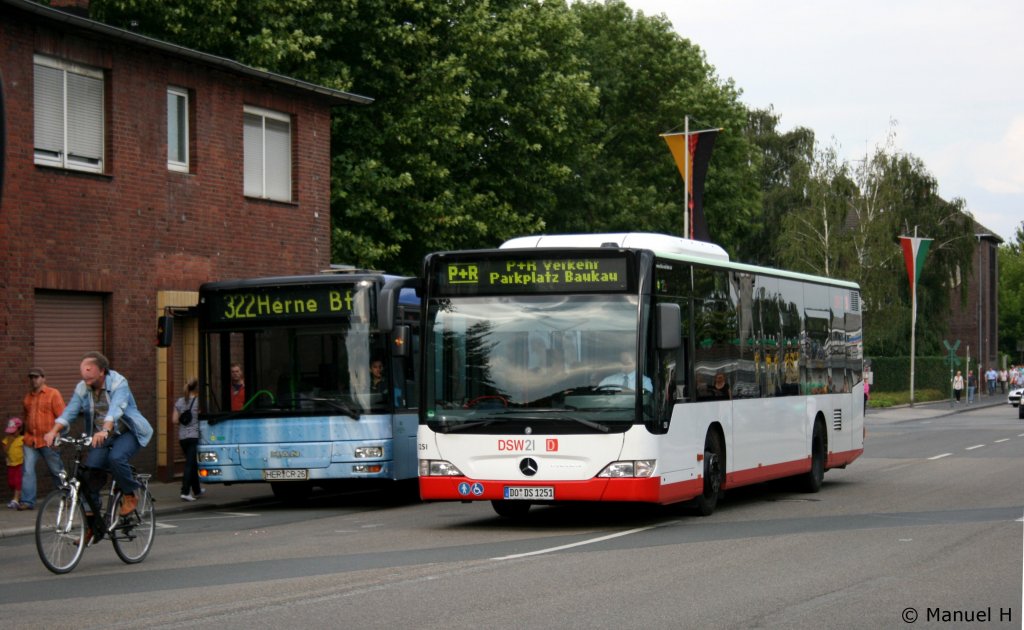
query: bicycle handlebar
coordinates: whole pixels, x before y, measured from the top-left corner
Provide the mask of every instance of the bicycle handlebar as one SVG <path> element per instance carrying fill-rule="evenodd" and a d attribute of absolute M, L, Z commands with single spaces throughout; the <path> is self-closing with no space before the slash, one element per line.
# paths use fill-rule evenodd
<path fill-rule="evenodd" d="M 79 438 L 63 437 L 59 434 L 57 434 L 54 439 L 53 446 L 56 447 L 63 443 L 67 443 L 73 445 L 90 446 L 92 441 L 92 436 L 84 434 Z"/>

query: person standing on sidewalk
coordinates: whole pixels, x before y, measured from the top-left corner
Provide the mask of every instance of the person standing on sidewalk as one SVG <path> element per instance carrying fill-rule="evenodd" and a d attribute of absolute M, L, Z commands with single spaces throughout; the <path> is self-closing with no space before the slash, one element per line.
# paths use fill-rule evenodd
<path fill-rule="evenodd" d="M 968 398 L 967 403 L 971 405 L 974 401 L 974 397 L 977 383 L 973 370 L 969 370 L 968 373 L 967 380 Z"/>
<path fill-rule="evenodd" d="M 22 488 L 23 466 L 23 424 L 21 418 L 10 418 L 6 426 L 5 434 L 0 442 L 6 462 L 6 478 L 8 486 L 12 493 L 12 498 L 7 508 L 20 509 L 20 496 Z"/>
<path fill-rule="evenodd" d="M 178 437 L 185 460 L 180 498 L 185 501 L 194 501 L 201 496 L 202 492 L 200 485 L 198 471 L 197 454 L 199 438 L 198 401 L 198 380 L 193 378 L 188 381 L 185 391 L 185 395 L 175 402 L 172 421 L 178 425 Z"/>
<path fill-rule="evenodd" d="M 958 405 L 961 401 L 961 397 L 964 387 L 964 381 L 962 373 L 959 369 L 954 377 L 952 384 L 956 402 Z"/>
<path fill-rule="evenodd" d="M 25 457 L 20 510 L 34 510 L 37 494 L 37 483 L 36 470 L 38 460 L 43 460 L 53 479 L 55 488 L 59 483 L 59 475 L 63 468 L 59 453 L 45 442 L 44 435 L 54 427 L 55 419 L 65 410 L 65 403 L 59 391 L 47 385 L 45 371 L 38 367 L 33 367 L 28 372 L 31 388 L 23 400 L 25 429 L 24 450 Z"/>
<path fill-rule="evenodd" d="M 1006 391 L 1006 387 L 1008 380 L 1008 371 L 1004 368 L 999 371 L 999 379 L 1000 393 L 1005 395 Z"/>

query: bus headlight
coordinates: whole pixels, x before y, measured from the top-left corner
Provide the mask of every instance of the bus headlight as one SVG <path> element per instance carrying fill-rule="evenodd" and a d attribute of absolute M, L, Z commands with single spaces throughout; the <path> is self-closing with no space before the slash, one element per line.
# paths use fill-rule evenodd
<path fill-rule="evenodd" d="M 383 458 L 383 446 L 365 446 L 363 447 L 355 447 L 354 454 L 355 458 Z"/>
<path fill-rule="evenodd" d="M 198 461 L 201 463 L 218 463 L 218 457 L 216 452 L 203 451 L 198 454 Z"/>
<path fill-rule="evenodd" d="M 464 476 L 460 470 L 448 461 L 442 460 L 419 460 L 419 475 L 424 477 L 431 476 Z"/>
<path fill-rule="evenodd" d="M 648 478 L 652 476 L 655 468 L 656 460 L 634 460 L 630 461 L 621 461 L 613 462 L 604 468 L 597 476 L 601 478 Z"/>

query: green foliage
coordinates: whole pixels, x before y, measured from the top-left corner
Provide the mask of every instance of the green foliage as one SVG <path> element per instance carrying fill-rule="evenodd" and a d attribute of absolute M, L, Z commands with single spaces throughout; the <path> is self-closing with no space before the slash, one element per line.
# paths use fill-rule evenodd
<path fill-rule="evenodd" d="M 870 408 L 886 408 L 901 405 L 905 405 L 910 403 L 910 394 L 909 390 L 894 392 L 881 392 L 876 394 L 873 389 L 870 396 L 869 405 Z M 915 402 L 919 403 L 944 400 L 948 400 L 951 397 L 948 391 L 944 392 L 937 389 L 919 389 L 915 388 L 914 396 Z"/>
<path fill-rule="evenodd" d="M 553 231 L 637 230 L 679 234 L 682 230 L 684 186 L 671 155 L 659 134 L 682 129 L 685 116 L 691 116 L 691 128 L 725 128 L 717 137 L 706 183 L 705 212 L 712 238 L 735 253 L 735 244 L 747 238 L 759 200 L 754 164 L 758 152 L 746 136 L 747 113 L 732 82 L 721 82 L 697 45 L 679 37 L 664 18 L 635 15 L 621 0 L 603 3 L 574 3 L 572 10 L 579 18 L 583 39 L 581 54 L 586 61 L 589 74 L 600 95 L 596 120 L 589 127 L 588 140 L 594 160 L 581 165 L 573 186 L 559 209 L 559 217 L 547 219 Z"/>
<path fill-rule="evenodd" d="M 599 4 L 501 0 L 430 2 L 423 0 L 246 0 L 93 0 L 91 11 L 95 19 L 279 73 L 376 98 L 373 106 L 336 108 L 332 136 L 332 257 L 335 261 L 415 273 L 424 254 L 439 249 L 493 246 L 511 236 L 542 231 L 646 230 L 679 233 L 682 213 L 682 183 L 660 134 L 680 126 L 685 115 L 726 130 L 718 137 L 704 196 L 711 233 L 724 245 L 751 239 L 759 196 L 753 169 L 758 154 L 745 136 L 747 113 L 733 84 L 719 80 L 699 48 L 675 34 L 666 20 L 636 15 L 620 0 Z"/>
<path fill-rule="evenodd" d="M 907 355 L 895 357 L 871 357 L 873 380 L 870 393 L 871 398 L 875 397 L 876 392 L 889 392 L 910 391 L 910 359 Z M 915 363 L 915 391 L 920 390 L 933 389 L 945 392 L 946 397 L 950 396 L 952 377 L 946 356 L 917 356 Z"/>
<path fill-rule="evenodd" d="M 810 186 L 810 175 L 814 162 L 815 138 L 812 130 L 800 127 L 785 133 L 778 132 L 779 116 L 770 108 L 766 110 L 755 110 L 748 112 L 747 137 L 757 148 L 755 166 L 758 170 L 758 178 L 762 195 L 761 213 L 751 218 L 752 228 L 740 248 L 740 258 L 745 261 L 773 267 L 777 262 L 784 218 L 795 209 L 805 207 Z"/>
<path fill-rule="evenodd" d="M 741 92 L 730 80 L 720 79 L 699 46 L 677 35 L 665 18 L 636 14 L 621 0 L 574 2 L 531 0 L 245 0 L 92 0 L 91 11 L 95 19 L 275 72 L 375 98 L 371 106 L 336 107 L 332 121 L 331 177 L 332 261 L 418 274 L 423 255 L 441 249 L 488 247 L 523 233 L 634 230 L 680 233 L 684 187 L 661 133 L 679 130 L 688 115 L 696 128 L 720 127 L 706 183 L 705 205 L 711 236 L 736 259 L 855 280 L 862 288 L 866 354 L 909 354 L 910 298 L 898 236 L 917 234 L 935 239 L 918 283 L 917 354 L 940 354 L 947 329 L 950 287 L 959 279 L 964 292 L 972 282 L 973 222 L 962 200 L 941 200 L 936 181 L 917 157 L 895 151 L 893 140 L 853 164 L 839 159 L 837 148 L 817 146 L 813 132 L 801 126 L 783 133 L 774 109 L 751 111 L 740 102 Z M 1024 333 L 1020 238 L 1016 246 L 1000 252 L 1002 349 L 1012 352 Z"/>
<path fill-rule="evenodd" d="M 1021 362 L 1024 358 L 1018 348 L 1018 344 L 1024 344 L 1024 222 L 1021 222 L 1016 231 L 1014 241 L 1000 245 L 998 253 L 999 283 L 999 342 L 1000 350 L 1008 354 L 1012 363 Z"/>

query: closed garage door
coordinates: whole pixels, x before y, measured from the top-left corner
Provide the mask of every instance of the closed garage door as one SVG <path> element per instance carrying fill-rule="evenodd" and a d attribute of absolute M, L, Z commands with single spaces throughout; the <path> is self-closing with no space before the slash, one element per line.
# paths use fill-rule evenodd
<path fill-rule="evenodd" d="M 35 298 L 35 324 L 34 331 L 35 351 L 31 364 L 46 370 L 47 384 L 58 389 L 67 403 L 75 387 L 80 380 L 79 367 L 82 355 L 90 351 L 104 351 L 103 296 L 94 294 L 43 292 L 37 292 Z"/>

